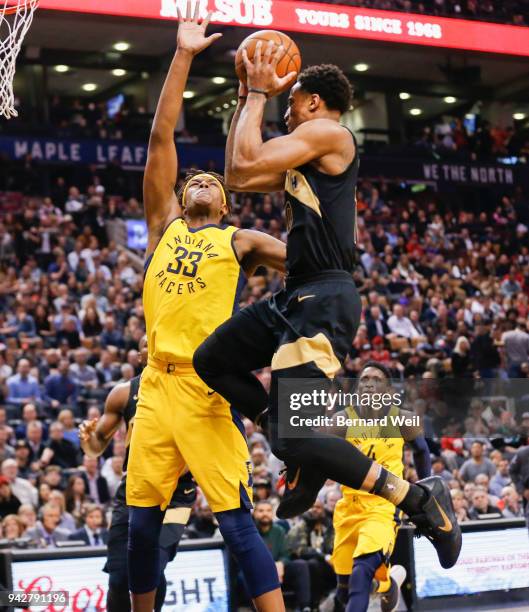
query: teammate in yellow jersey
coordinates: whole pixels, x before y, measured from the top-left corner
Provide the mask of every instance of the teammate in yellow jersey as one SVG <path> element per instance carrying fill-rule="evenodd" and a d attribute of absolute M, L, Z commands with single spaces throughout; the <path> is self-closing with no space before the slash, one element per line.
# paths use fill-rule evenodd
<path fill-rule="evenodd" d="M 400 585 L 406 576 L 404 568 L 390 577 L 390 558 L 395 544 L 401 513 L 392 503 L 380 497 L 364 491 L 341 486 L 343 498 L 337 503 L 334 515 L 335 539 L 332 562 L 338 581 L 335 609 L 350 612 L 365 612 L 368 608 L 372 582 L 376 580 L 377 590 L 381 595 L 381 612 L 392 612 L 398 605 Z M 359 450 L 399 477 L 403 477 L 403 460 L 404 444 L 410 444 L 419 478 L 425 478 L 431 475 L 431 464 L 428 446 L 422 434 L 420 423 L 400 424 L 398 417 L 412 416 L 395 405 L 375 410 L 373 401 L 370 406 L 349 407 L 334 416 L 335 427 L 334 432 L 344 437 Z M 385 366 L 376 362 L 368 362 L 360 373 L 357 392 L 360 397 L 371 397 L 375 394 L 391 394 L 390 373 Z M 369 419 L 365 423 L 359 419 Z"/>
<path fill-rule="evenodd" d="M 238 562 L 257 609 L 268 612 L 282 612 L 284 608 L 276 567 L 251 518 L 251 465 L 240 419 L 223 398 L 209 388 L 196 374 L 192 365 L 193 352 L 201 342 L 236 310 L 240 291 L 246 275 L 251 275 L 258 265 L 266 265 L 283 272 L 286 250 L 283 243 L 263 233 L 235 228 L 221 223 L 230 210 L 230 197 L 221 177 L 213 173 L 197 172 L 187 177 L 178 194 L 174 193 L 178 172 L 174 133 L 193 56 L 209 46 L 221 34 L 204 35 L 210 15 L 201 23 L 198 18 L 199 2 L 193 8 L 188 1 L 186 18 L 179 17 L 177 49 L 160 96 L 150 138 L 144 181 L 144 202 L 148 233 L 143 298 L 148 341 L 148 363 L 142 375 L 137 408 L 130 446 L 127 480 L 127 503 L 130 509 L 128 564 L 133 611 L 152 611 L 159 574 L 159 534 L 165 511 L 180 476 L 188 466 L 216 515 L 221 533 Z"/>

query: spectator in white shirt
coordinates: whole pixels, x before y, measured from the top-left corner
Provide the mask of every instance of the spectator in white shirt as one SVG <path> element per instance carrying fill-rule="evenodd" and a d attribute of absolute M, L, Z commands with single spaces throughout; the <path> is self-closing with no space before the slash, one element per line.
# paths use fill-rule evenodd
<path fill-rule="evenodd" d="M 389 318 L 387 323 L 391 332 L 399 336 L 410 339 L 421 336 L 409 318 L 404 315 L 404 307 L 400 304 L 395 304 L 393 308 L 393 313 Z"/>
<path fill-rule="evenodd" d="M 3 475 L 9 480 L 13 494 L 20 500 L 21 504 L 30 504 L 37 508 L 38 502 L 38 494 L 37 490 L 28 480 L 18 477 L 18 466 L 15 459 L 7 459 L 2 462 L 1 470 Z"/>

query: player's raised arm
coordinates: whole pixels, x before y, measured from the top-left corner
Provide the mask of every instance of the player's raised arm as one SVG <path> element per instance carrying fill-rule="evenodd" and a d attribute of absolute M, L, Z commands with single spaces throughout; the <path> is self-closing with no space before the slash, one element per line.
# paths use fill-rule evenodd
<path fill-rule="evenodd" d="M 269 192 L 283 189 L 284 185 L 284 173 L 268 174 L 263 173 L 256 176 L 243 175 L 234 163 L 234 155 L 235 137 L 240 118 L 246 103 L 248 94 L 247 87 L 244 83 L 240 83 L 238 103 L 231 122 L 225 150 L 225 180 L 227 187 L 231 190 L 236 191 Z"/>
<path fill-rule="evenodd" d="M 233 243 L 237 256 L 247 276 L 252 276 L 258 266 L 266 266 L 284 273 L 285 272 L 286 250 L 286 244 L 279 240 L 263 232 L 252 230 L 238 230 L 234 236 Z"/>
<path fill-rule="evenodd" d="M 107 397 L 105 404 L 104 413 L 100 419 L 84 420 L 79 427 L 79 436 L 83 452 L 92 457 L 99 457 L 105 450 L 122 422 L 124 410 L 127 403 L 130 389 L 130 383 L 123 383 L 115 386 Z"/>
<path fill-rule="evenodd" d="M 144 175 L 143 192 L 146 219 L 148 230 L 148 243 L 146 256 L 150 255 L 158 243 L 168 222 L 180 214 L 178 203 L 174 191 L 178 174 L 177 152 L 174 140 L 174 132 L 181 111 L 184 91 L 193 57 L 207 47 L 222 34 L 216 34 L 206 37 L 205 32 L 210 19 L 211 13 L 200 23 L 198 15 L 200 3 L 196 2 L 193 9 L 192 2 L 188 1 L 186 16 L 179 15 L 179 26 L 177 36 L 177 48 L 166 78 L 158 103 L 149 141 L 147 161 Z"/>

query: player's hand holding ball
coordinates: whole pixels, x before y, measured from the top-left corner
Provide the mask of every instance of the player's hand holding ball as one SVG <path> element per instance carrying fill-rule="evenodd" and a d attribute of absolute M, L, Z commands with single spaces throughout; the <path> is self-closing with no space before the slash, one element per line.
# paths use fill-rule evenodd
<path fill-rule="evenodd" d="M 199 15 L 200 1 L 196 1 L 193 9 L 192 2 L 188 0 L 186 10 L 186 17 L 182 16 L 177 6 L 177 10 L 179 25 L 177 35 L 177 46 L 178 50 L 188 52 L 194 56 L 199 53 L 209 46 L 216 40 L 222 37 L 222 34 L 216 33 L 206 37 L 205 32 L 213 13 L 209 12 L 203 21 L 199 24 Z"/>
<path fill-rule="evenodd" d="M 241 82 L 246 84 L 249 90 L 257 90 L 265 93 L 269 97 L 275 96 L 292 86 L 301 68 L 301 57 L 297 46 L 292 39 L 282 33 L 271 30 L 264 30 L 255 33 L 246 38 L 240 45 L 235 58 L 236 72 Z"/>

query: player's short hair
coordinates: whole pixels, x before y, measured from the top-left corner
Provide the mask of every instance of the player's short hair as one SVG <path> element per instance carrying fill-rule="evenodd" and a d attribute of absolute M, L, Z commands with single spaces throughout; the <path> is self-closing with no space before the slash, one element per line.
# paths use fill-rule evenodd
<path fill-rule="evenodd" d="M 342 114 L 349 110 L 352 102 L 353 92 L 351 84 L 345 74 L 338 66 L 331 64 L 321 64 L 308 67 L 300 73 L 297 80 L 304 91 L 313 94 L 318 94 L 330 110 L 338 110 Z"/>
<path fill-rule="evenodd" d="M 383 364 L 379 362 L 375 361 L 368 361 L 362 368 L 360 372 L 360 376 L 367 368 L 376 368 L 385 376 L 388 381 L 391 379 L 391 373 L 389 369 Z"/>
<path fill-rule="evenodd" d="M 184 208 L 183 196 L 188 182 L 198 175 L 203 174 L 208 174 L 216 178 L 220 183 L 222 187 L 224 193 L 226 204 L 228 208 L 228 212 L 231 213 L 231 193 L 227 188 L 224 181 L 224 177 L 216 172 L 199 169 L 187 173 L 182 184 L 176 193 L 177 199 L 180 206 Z"/>

